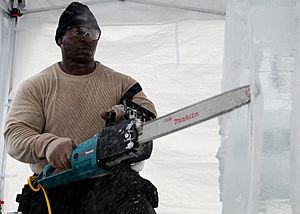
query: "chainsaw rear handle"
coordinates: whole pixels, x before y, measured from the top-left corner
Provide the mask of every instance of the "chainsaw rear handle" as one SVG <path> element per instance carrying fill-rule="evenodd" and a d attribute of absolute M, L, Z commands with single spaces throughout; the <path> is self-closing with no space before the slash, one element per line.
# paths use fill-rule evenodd
<path fill-rule="evenodd" d="M 139 118 L 142 122 L 145 122 L 156 118 L 156 115 L 154 114 L 150 111 L 139 105 L 128 99 L 123 100 L 124 112 L 125 110 L 124 115 L 125 119 L 127 120 L 135 118 Z M 105 113 L 105 121 L 106 127 L 116 125 L 117 123 L 116 112 L 112 111 L 110 111 Z"/>

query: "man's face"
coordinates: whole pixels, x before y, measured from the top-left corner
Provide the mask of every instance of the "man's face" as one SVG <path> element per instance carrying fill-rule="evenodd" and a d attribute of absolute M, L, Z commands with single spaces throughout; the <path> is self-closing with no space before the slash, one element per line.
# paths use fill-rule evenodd
<path fill-rule="evenodd" d="M 93 61 L 94 61 L 94 56 L 100 34 L 100 33 L 101 32 L 96 29 L 91 29 L 83 27 L 74 27 L 66 31 L 65 35 L 60 38 L 58 42 L 61 48 L 63 57 L 63 60 L 69 60 L 75 62 L 83 63 L 87 63 Z"/>

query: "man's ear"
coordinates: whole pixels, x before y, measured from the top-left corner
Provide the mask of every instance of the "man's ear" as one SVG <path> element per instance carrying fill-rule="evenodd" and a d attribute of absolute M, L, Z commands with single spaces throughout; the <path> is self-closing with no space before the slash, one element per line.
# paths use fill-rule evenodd
<path fill-rule="evenodd" d="M 60 47 L 62 43 L 62 37 L 60 37 L 57 41 L 57 43 Z"/>

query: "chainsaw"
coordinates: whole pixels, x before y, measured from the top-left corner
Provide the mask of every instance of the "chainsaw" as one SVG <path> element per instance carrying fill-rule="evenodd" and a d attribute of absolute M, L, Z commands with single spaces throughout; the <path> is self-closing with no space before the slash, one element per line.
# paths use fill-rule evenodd
<path fill-rule="evenodd" d="M 91 138 L 81 143 L 73 150 L 71 158 L 71 168 L 55 174 L 55 168 L 49 164 L 45 166 L 42 172 L 37 178 L 37 182 L 46 188 L 50 188 L 95 176 L 110 174 L 110 167 L 111 167 L 123 161 L 137 156 L 142 151 L 145 144 L 150 141 L 192 126 L 210 119 L 232 111 L 250 102 L 250 86 L 248 85 L 228 91 L 173 112 L 164 116 L 151 120 L 151 112 L 129 100 L 124 102 L 125 119 L 117 124 L 114 112 L 108 112 L 106 116 L 106 126 L 101 132 L 97 133 Z"/>

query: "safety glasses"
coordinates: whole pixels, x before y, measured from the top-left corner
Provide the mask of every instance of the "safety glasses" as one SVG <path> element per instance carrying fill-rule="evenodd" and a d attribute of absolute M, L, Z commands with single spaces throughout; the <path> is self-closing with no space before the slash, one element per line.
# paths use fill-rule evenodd
<path fill-rule="evenodd" d="M 77 27 L 72 27 L 70 30 L 71 34 L 75 37 L 80 38 L 80 39 L 86 37 L 86 36 L 91 38 L 91 40 L 98 40 L 100 36 L 101 32 L 97 29 L 93 29 L 81 26 L 75 26 Z"/>

